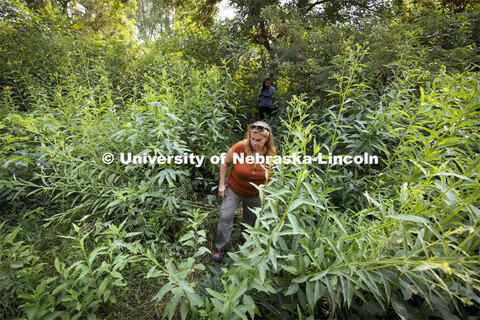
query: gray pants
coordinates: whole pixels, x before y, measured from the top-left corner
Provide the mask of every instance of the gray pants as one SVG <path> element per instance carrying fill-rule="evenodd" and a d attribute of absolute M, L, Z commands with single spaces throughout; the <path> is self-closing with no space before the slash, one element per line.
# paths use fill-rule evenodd
<path fill-rule="evenodd" d="M 216 248 L 220 250 L 224 250 L 228 249 L 229 243 L 231 236 L 233 225 L 233 220 L 234 214 L 241 200 L 243 203 L 243 222 L 252 226 L 255 224 L 256 216 L 249 208 L 261 207 L 261 200 L 259 195 L 252 197 L 243 197 L 236 194 L 227 186 L 226 191 L 226 195 L 222 203 L 218 225 L 216 241 Z"/>

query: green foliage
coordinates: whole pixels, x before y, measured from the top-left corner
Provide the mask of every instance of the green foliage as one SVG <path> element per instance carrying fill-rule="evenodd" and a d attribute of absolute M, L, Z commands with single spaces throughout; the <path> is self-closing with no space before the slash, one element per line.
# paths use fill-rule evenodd
<path fill-rule="evenodd" d="M 278 168 L 270 184 L 260 190 L 263 197 L 263 208 L 257 211 L 258 218 L 255 227 L 247 230 L 247 241 L 238 252 L 230 253 L 233 263 L 222 277 L 226 289 L 208 293 L 220 302 L 216 309 L 229 310 L 225 318 L 245 317 L 247 312 L 240 299 L 232 302 L 230 288 L 241 288 L 242 295 L 251 297 L 260 312 L 285 317 L 287 313 L 293 318 L 301 314 L 316 318 L 327 315 L 321 308 L 326 303 L 329 316 L 373 318 L 392 310 L 400 317 L 408 318 L 441 314 L 446 320 L 457 313 L 464 317 L 469 316 L 468 306 L 478 303 L 478 277 L 478 247 L 478 191 L 478 143 L 472 144 L 471 137 L 478 142 L 478 135 L 471 125 L 479 120 L 477 91 L 471 92 L 463 98 L 474 103 L 460 104 L 457 116 L 463 118 L 464 135 L 439 139 L 439 133 L 459 124 L 456 116 L 442 121 L 429 110 L 428 105 L 442 108 L 442 113 L 451 108 L 449 104 L 438 104 L 438 93 L 435 89 L 416 99 L 416 104 L 426 109 L 425 113 L 416 113 L 415 127 L 419 128 L 421 123 L 431 124 L 434 129 L 414 130 L 411 137 L 407 132 L 394 153 L 396 160 L 387 160 L 387 165 L 371 182 L 375 190 L 362 192 L 358 189 L 348 190 L 349 197 L 363 206 L 357 210 L 339 210 L 333 205 L 330 198 L 342 173 L 331 171 L 328 177 L 312 165 L 290 165 Z M 315 128 L 315 124 L 301 125 L 308 122 L 307 105 L 299 100 L 293 102 L 288 119 L 284 123 L 290 134 L 285 137 L 284 153 L 310 154 L 306 146 L 314 139 L 310 133 Z M 447 152 L 440 146 L 446 144 L 451 148 L 453 142 L 466 146 L 458 157 L 452 154 L 451 162 L 442 158 Z M 431 133 L 435 136 L 430 138 L 440 149 L 433 154 L 422 141 L 427 142 Z M 456 174 L 456 163 L 461 163 L 463 174 Z M 314 143 L 313 154 L 317 154 L 322 148 Z M 389 129 L 398 136 L 399 127 Z M 276 307 L 271 308 L 263 302 L 275 303 Z M 474 87 L 478 87 L 478 74 L 474 81 Z M 441 123 L 435 126 L 432 118 Z M 463 86 L 461 79 L 456 85 Z M 465 201 L 460 200 L 463 193 Z"/>
<path fill-rule="evenodd" d="M 198 279 L 200 271 L 205 271 L 205 265 L 197 261 L 200 257 L 210 250 L 204 246 L 206 239 L 206 232 L 202 227 L 207 214 L 201 213 L 198 209 L 191 212 L 184 212 L 188 216 L 186 224 L 186 233 L 181 236 L 178 240 L 183 248 L 191 247 L 185 252 L 188 257 L 179 262 L 175 258 L 174 254 L 171 255 L 163 253 L 160 262 L 157 258 L 159 253 L 156 248 L 152 243 L 151 249 L 146 249 L 140 245 L 130 247 L 133 253 L 141 257 L 148 262 L 150 268 L 145 278 L 154 278 L 163 277 L 166 281 L 152 299 L 156 301 L 161 301 L 166 300 L 162 317 L 172 319 L 177 312 L 179 307 L 181 319 L 194 318 L 198 318 L 198 309 L 203 306 L 204 302 L 200 294 L 195 290 L 198 285 Z"/>
<path fill-rule="evenodd" d="M 122 104 L 124 96 L 120 88 L 126 85 L 128 64 L 137 49 L 129 42 L 112 37 L 106 40 L 83 25 L 71 20 L 63 18 L 48 12 L 43 15 L 35 15 L 28 11 L 19 11 L 12 22 L 1 21 L 5 25 L 0 34 L 2 41 L 0 53 L 0 84 L 1 88 L 7 88 L 8 97 L 1 97 L 13 103 L 18 110 L 27 110 L 36 105 L 48 105 L 62 106 L 62 97 L 58 97 L 58 89 L 64 95 L 68 95 L 82 105 L 86 104 L 93 105 L 105 98 L 114 99 L 116 104 Z M 107 80 L 115 93 L 109 97 L 102 96 L 94 97 L 97 93 L 94 88 L 105 84 Z M 7 103 L 4 107 L 9 108 L 12 104 Z"/>
<path fill-rule="evenodd" d="M 328 93 L 336 84 L 330 76 L 336 72 L 334 57 L 344 54 L 348 40 L 369 48 L 369 55 L 363 60 L 364 68 L 359 76 L 365 84 L 372 86 L 381 94 L 383 89 L 401 72 L 419 68 L 435 73 L 440 65 L 445 65 L 448 71 L 462 72 L 478 63 L 478 43 L 479 39 L 478 14 L 466 13 L 446 16 L 439 11 L 417 9 L 414 14 L 390 18 L 387 14 L 380 19 L 375 18 L 360 20 L 360 23 L 332 24 L 319 23 L 312 17 L 303 15 L 297 7 L 272 5 L 263 10 L 262 16 L 271 34 L 268 53 L 257 58 L 257 65 L 251 65 L 252 61 L 244 62 L 240 60 L 253 74 L 238 74 L 239 81 L 253 91 L 266 76 L 272 77 L 278 88 L 290 96 L 304 93 L 322 103 L 324 107 L 328 106 Z M 281 103 L 286 106 L 286 101 Z"/>
<path fill-rule="evenodd" d="M 170 211 L 179 206 L 179 201 L 188 200 L 185 195 L 198 188 L 210 188 L 218 169 L 207 160 L 212 156 L 227 151 L 219 146 L 229 144 L 229 136 L 224 134 L 228 128 L 237 125 L 232 95 L 227 73 L 215 67 L 203 70 L 196 70 L 177 57 L 162 57 L 157 54 L 149 54 L 136 65 L 143 70 L 140 79 L 132 79 L 135 84 L 123 107 L 117 104 L 120 98 L 109 80 L 109 70 L 96 65 L 93 73 L 84 73 L 80 79 L 74 75 L 55 86 L 49 88 L 49 96 L 31 96 L 36 110 L 23 119 L 14 113 L 7 114 L 7 123 L 16 124 L 11 128 L 3 127 L 16 145 L 4 151 L 5 164 L 3 168 L 6 174 L 18 180 L 19 194 L 26 197 L 42 193 L 50 196 L 50 202 L 61 204 L 61 211 L 50 218 L 55 219 L 88 217 L 102 211 L 102 217 L 110 216 L 114 211 L 137 217 L 128 223 L 140 224 L 145 222 L 141 215 L 159 204 Z M 191 153 L 207 157 L 203 167 L 190 166 L 145 164 L 146 169 L 139 165 L 124 165 L 119 162 L 120 154 L 129 152 L 136 155 L 180 155 Z M 117 160 L 113 165 L 106 165 L 101 162 L 103 152 L 112 152 Z M 12 183 L 5 181 L 6 199 L 12 199 Z M 79 69 L 90 70 L 90 61 L 81 62 Z M 15 99 L 5 100 L 13 111 Z M 26 167 L 20 176 L 17 171 L 20 164 Z"/>
<path fill-rule="evenodd" d="M 17 314 L 16 306 L 18 308 L 17 296 L 32 286 L 41 273 L 44 263 L 39 262 L 40 258 L 36 253 L 31 245 L 25 243 L 25 241 L 17 240 L 18 233 L 22 230 L 20 226 L 12 228 L 10 232 L 7 231 L 8 226 L 3 222 L 0 226 L 0 277 L 1 281 L 0 292 L 0 316 L 5 319 L 14 318 Z"/>
<path fill-rule="evenodd" d="M 169 31 L 171 28 L 172 18 L 171 16 L 173 9 L 170 1 L 160 0 L 137 0 L 138 7 L 134 14 L 139 38 L 147 42 L 148 42 L 162 35 L 165 31 Z"/>
<path fill-rule="evenodd" d="M 215 1 L 171 4 L 186 21 L 170 24 L 172 29 L 152 43 L 139 44 L 129 37 L 133 1 L 73 2 L 86 6 L 84 11 L 65 2 L 39 1 L 27 8 L 20 0 L 1 5 L 0 58 L 1 115 L 0 132 L 0 214 L 4 221 L 0 226 L 0 314 L 1 318 L 50 319 L 140 318 L 225 319 L 413 318 L 449 319 L 475 317 L 480 309 L 479 248 L 479 106 L 480 76 L 478 69 L 477 15 L 422 9 L 423 5 L 392 9 L 401 15 L 372 24 L 373 15 L 339 24 L 317 23 L 319 18 L 346 13 L 329 1 L 322 12 L 309 8 L 314 2 L 301 1 L 283 4 L 260 2 L 238 14 L 256 13 L 243 22 L 212 25 Z M 270 121 L 279 155 L 324 155 L 377 155 L 380 161 L 376 165 L 286 164 L 275 166 L 268 184 L 259 188 L 263 207 L 255 209 L 257 222 L 243 231 L 246 241 L 228 252 L 220 264 L 211 264 L 209 253 L 216 228 L 219 202 L 214 200 L 219 168 L 208 161 L 243 137 L 245 124 L 255 117 L 255 94 L 266 76 L 274 79 L 281 111 Z M 140 157 L 194 154 L 206 157 L 202 166 L 172 164 L 121 164 L 119 154 L 129 152 Z M 113 153 L 116 161 L 107 165 L 101 159 L 105 152 Z M 254 42 L 246 40 L 257 32 L 261 35 Z"/>
<path fill-rule="evenodd" d="M 21 306 L 29 319 L 47 318 L 78 319 L 83 318 L 96 319 L 96 313 L 100 307 L 116 303 L 116 287 L 124 287 L 127 283 L 120 272 L 134 259 L 121 251 L 127 247 L 123 241 L 139 233 L 127 233 L 122 230 L 126 220 L 118 227 L 110 223 L 104 224 L 98 223 L 87 233 L 88 224 L 82 229 L 74 224 L 75 236 L 67 236 L 63 237 L 76 241 L 72 249 L 77 249 L 69 258 L 76 262 L 70 263 L 61 262 L 57 256 L 54 262 L 55 270 L 59 275 L 42 280 L 31 292 L 20 294 L 19 297 L 27 302 Z M 86 242 L 91 232 L 95 232 L 94 248 L 88 251 Z"/>

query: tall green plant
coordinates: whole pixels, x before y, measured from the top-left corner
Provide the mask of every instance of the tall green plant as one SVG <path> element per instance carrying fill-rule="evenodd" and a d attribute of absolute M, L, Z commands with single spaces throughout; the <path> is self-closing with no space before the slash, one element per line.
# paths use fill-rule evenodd
<path fill-rule="evenodd" d="M 473 191 L 478 183 L 467 176 L 438 171 L 423 183 L 434 188 L 430 201 L 417 202 L 403 194 L 412 189 L 398 182 L 394 184 L 404 190 L 399 198 L 385 199 L 380 195 L 390 187 L 379 181 L 377 194 L 364 193 L 368 203 L 362 210 L 338 211 L 328 199 L 333 189 L 323 189 L 322 175 L 305 165 L 289 165 L 288 168 L 278 167 L 270 184 L 260 189 L 263 199 L 262 209 L 257 211 L 258 220 L 254 228 L 247 229 L 247 241 L 238 252 L 228 254 L 234 262 L 221 278 L 226 288 L 224 292 L 208 290 L 212 299 L 224 318 L 245 318 L 248 312 L 276 314 L 283 317 L 287 314 L 292 318 L 306 316 L 310 318 L 360 315 L 364 317 L 373 317 L 393 312 L 404 318 L 441 313 L 446 318 L 455 314 L 469 314 L 461 305 L 468 306 L 478 299 L 475 274 L 478 268 L 478 250 L 474 244 L 478 242 L 475 204 L 478 200 L 478 192 Z M 311 126 L 303 126 L 307 117 L 302 102 L 296 101 L 288 119 L 301 120 L 284 123 L 290 131 L 283 152 L 305 152 Z M 469 197 L 465 203 L 457 202 L 453 190 L 463 184 Z M 419 312 L 416 307 L 420 300 L 425 307 Z M 261 301 L 278 306 L 272 309 Z M 472 168 L 478 168 L 478 160 L 474 160 Z M 457 181 L 449 186 L 447 178 Z M 413 180 L 423 177 L 409 175 Z M 387 179 L 383 173 L 378 180 Z M 234 289 L 241 293 L 233 296 Z M 248 297 L 243 303 L 240 296 Z M 442 178 L 435 183 L 435 176 Z M 255 304 L 255 310 L 251 305 L 252 300 Z M 391 172 L 391 177 L 399 174 Z M 467 128 L 469 121 L 465 119 Z M 470 113 L 474 117 L 479 115 Z"/>
<path fill-rule="evenodd" d="M 209 251 L 205 246 L 206 238 L 206 232 L 203 228 L 204 221 L 206 217 L 206 213 L 201 213 L 199 209 L 189 212 L 185 212 L 187 220 L 185 232 L 178 240 L 184 248 L 188 248 L 185 258 L 180 260 L 181 257 L 172 256 L 158 251 L 156 246 L 153 243 L 150 249 L 140 245 L 129 246 L 130 250 L 143 260 L 147 261 L 149 268 L 146 278 L 156 278 L 161 277 L 166 280 L 162 285 L 161 289 L 155 294 L 152 299 L 159 302 L 166 300 L 163 309 L 163 317 L 171 319 L 178 313 L 178 306 L 180 313 L 181 319 L 196 318 L 199 316 L 199 309 L 205 305 L 202 296 L 196 291 L 199 281 L 199 273 L 205 271 L 205 266 L 199 260 L 203 254 Z"/>
<path fill-rule="evenodd" d="M 125 241 L 139 233 L 128 233 L 123 230 L 126 220 L 117 227 L 110 223 L 93 225 L 85 225 L 83 229 L 74 224 L 75 236 L 63 236 L 75 242 L 73 256 L 74 262 L 63 262 L 57 257 L 54 263 L 55 269 L 58 275 L 41 280 L 39 284 L 29 292 L 22 293 L 18 297 L 26 302 L 20 306 L 25 313 L 28 319 L 50 318 L 75 319 L 85 318 L 90 319 L 97 319 L 98 312 L 101 307 L 116 304 L 119 287 L 125 287 L 127 283 L 121 273 L 126 266 L 136 258 L 121 250 L 127 247 Z M 95 233 L 94 245 L 93 249 L 87 247 L 91 233 Z"/>

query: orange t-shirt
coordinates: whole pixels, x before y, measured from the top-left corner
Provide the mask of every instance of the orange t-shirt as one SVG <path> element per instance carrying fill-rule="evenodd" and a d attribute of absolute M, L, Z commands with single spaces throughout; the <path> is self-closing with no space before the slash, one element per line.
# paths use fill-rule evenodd
<path fill-rule="evenodd" d="M 262 164 L 247 164 L 245 160 L 244 163 L 234 163 L 228 177 L 228 185 L 236 195 L 247 197 L 252 197 L 259 194 L 258 190 L 249 183 L 251 182 L 257 185 L 265 184 L 266 180 L 265 175 L 265 171 L 262 167 Z M 231 148 L 233 152 L 239 155 L 243 153 L 245 158 L 247 155 L 245 148 L 246 140 L 235 143 Z"/>

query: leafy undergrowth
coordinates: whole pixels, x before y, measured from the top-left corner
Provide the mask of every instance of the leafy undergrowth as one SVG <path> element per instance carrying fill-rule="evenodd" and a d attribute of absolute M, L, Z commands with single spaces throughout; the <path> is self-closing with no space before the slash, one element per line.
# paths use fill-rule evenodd
<path fill-rule="evenodd" d="M 262 199 L 255 225 L 244 232 L 246 243 L 240 243 L 238 230 L 233 234 L 234 245 L 222 263 L 215 264 L 210 261 L 220 203 L 214 194 L 218 167 L 208 162 L 201 167 L 162 164 L 122 165 L 117 159 L 122 151 L 140 155 L 172 155 L 191 153 L 208 157 L 222 153 L 239 138 L 244 118 L 230 89 L 235 85 L 226 69 L 197 67 L 176 56 L 147 55 L 135 62 L 143 78 L 135 78 L 137 68 L 130 72 L 132 93 L 121 95 L 111 84 L 109 70 L 86 59 L 92 52 L 70 58 L 57 85 L 25 81 L 18 87 L 31 88 L 30 92 L 13 93 L 7 90 L 2 95 L 4 106 L 1 130 L 3 143 L 0 193 L 3 222 L 0 229 L 0 301 L 2 318 L 49 319 L 156 319 L 160 318 L 287 319 L 351 318 L 456 319 L 479 314 L 479 218 L 480 214 L 479 97 L 480 76 L 477 70 L 448 75 L 442 68 L 429 74 L 413 61 L 404 61 L 395 79 L 379 92 L 360 76 L 368 48 L 346 42 L 344 52 L 335 58 L 332 80 L 336 83 L 325 106 L 304 96 L 291 98 L 284 113 L 272 123 L 280 155 L 329 155 L 377 155 L 381 161 L 373 165 L 278 164 L 268 184 L 259 188 Z M 104 152 L 111 152 L 117 160 L 109 166 L 101 161 Z"/>

